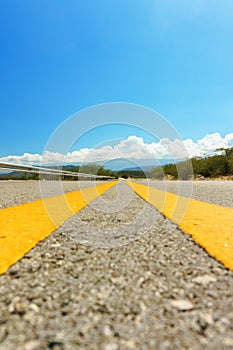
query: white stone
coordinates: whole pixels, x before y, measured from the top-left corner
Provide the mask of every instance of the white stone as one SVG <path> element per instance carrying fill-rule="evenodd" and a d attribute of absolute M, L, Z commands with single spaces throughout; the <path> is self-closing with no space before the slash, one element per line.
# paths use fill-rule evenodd
<path fill-rule="evenodd" d="M 180 300 L 173 300 L 171 301 L 171 305 L 181 311 L 191 310 L 195 307 L 194 306 L 190 301 L 182 299 L 178 299 Z"/>
<path fill-rule="evenodd" d="M 233 338 L 225 338 L 224 343 L 224 345 L 231 347 L 233 347 Z"/>
<path fill-rule="evenodd" d="M 198 276 L 193 279 L 193 282 L 196 283 L 206 285 L 210 283 L 211 282 L 216 282 L 216 278 L 214 276 L 208 275 L 204 275 L 202 276 Z"/>

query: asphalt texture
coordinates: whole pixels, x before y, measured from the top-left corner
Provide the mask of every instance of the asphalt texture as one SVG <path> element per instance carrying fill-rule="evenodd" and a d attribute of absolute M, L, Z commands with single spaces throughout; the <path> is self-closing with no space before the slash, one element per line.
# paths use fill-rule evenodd
<path fill-rule="evenodd" d="M 26 180 L 28 181 L 20 180 L 0 180 L 0 209 L 17 205 L 49 197 L 58 195 L 64 193 L 75 191 L 80 189 L 97 185 L 106 182 L 102 181 L 63 181 L 40 181 Z"/>
<path fill-rule="evenodd" d="M 48 238 L 40 243 L 21 260 L 0 277 L 0 349 L 38 350 L 49 349 L 86 349 L 91 350 L 164 349 L 233 349 L 233 273 L 211 257 L 189 237 L 138 196 L 122 181 L 68 221 Z"/>
<path fill-rule="evenodd" d="M 156 188 L 161 190 L 166 191 L 177 194 L 187 197 L 219 205 L 233 208 L 233 181 L 215 180 L 217 181 L 166 181 L 146 180 L 136 181 L 136 182 Z"/>

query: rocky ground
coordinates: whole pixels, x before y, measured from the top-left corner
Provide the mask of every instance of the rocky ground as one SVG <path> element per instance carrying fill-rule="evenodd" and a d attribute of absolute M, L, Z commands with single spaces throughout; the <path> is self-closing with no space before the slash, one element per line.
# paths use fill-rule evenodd
<path fill-rule="evenodd" d="M 233 274 L 212 258 L 189 237 L 133 193 L 123 181 L 118 186 L 107 191 L 103 196 L 81 211 L 45 240 L 41 242 L 19 262 L 8 270 L 5 275 L 0 276 L 0 349 L 38 350 L 49 349 L 59 349 L 118 350 L 137 349 L 141 350 L 168 349 L 233 349 Z"/>

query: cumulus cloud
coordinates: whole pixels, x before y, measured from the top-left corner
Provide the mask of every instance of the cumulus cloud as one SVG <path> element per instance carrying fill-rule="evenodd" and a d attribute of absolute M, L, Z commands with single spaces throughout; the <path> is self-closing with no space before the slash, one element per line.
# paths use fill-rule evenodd
<path fill-rule="evenodd" d="M 159 142 L 145 143 L 142 137 L 130 136 L 126 139 L 113 146 L 111 145 L 104 146 L 100 148 L 85 148 L 64 154 L 46 151 L 44 155 L 25 153 L 20 156 L 11 155 L 0 158 L 0 162 L 5 162 L 17 164 L 28 164 L 33 165 L 45 164 L 49 165 L 58 164 L 67 164 L 89 162 L 101 162 L 119 158 L 140 160 L 145 159 L 180 159 L 189 157 L 210 155 L 215 154 L 218 148 L 228 148 L 233 146 L 233 133 L 227 134 L 224 138 L 218 133 L 214 133 L 212 134 L 208 134 L 203 138 L 195 142 L 191 139 L 181 140 L 177 139 L 173 140 L 169 140 L 168 138 L 161 139 Z"/>
<path fill-rule="evenodd" d="M 23 153 L 25 154 L 18 156 L 14 155 L 10 155 L 5 157 L 0 158 L 1 163 L 2 162 L 5 162 L 17 164 L 31 164 L 29 165 L 36 164 L 40 164 L 41 160 L 42 160 L 42 156 L 38 154 Z"/>
<path fill-rule="evenodd" d="M 218 133 L 214 133 L 212 134 L 208 134 L 203 138 L 199 140 L 195 143 L 190 139 L 184 141 L 184 144 L 187 150 L 189 157 L 199 156 L 212 155 L 217 153 L 216 150 L 220 148 L 228 148 L 233 146 L 233 133 L 228 134 L 224 137 L 223 137 Z"/>

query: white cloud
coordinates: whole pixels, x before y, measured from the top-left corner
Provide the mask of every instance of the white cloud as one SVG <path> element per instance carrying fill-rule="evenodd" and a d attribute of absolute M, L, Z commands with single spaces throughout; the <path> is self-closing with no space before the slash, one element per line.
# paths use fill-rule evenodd
<path fill-rule="evenodd" d="M 0 162 L 5 162 L 17 164 L 38 164 L 41 162 L 42 158 L 42 156 L 38 154 L 36 154 L 24 153 L 23 155 L 19 156 L 11 155 L 4 157 L 0 158 Z"/>
<path fill-rule="evenodd" d="M 212 134 L 207 134 L 203 139 L 199 140 L 195 143 L 191 140 L 186 140 L 185 139 L 184 144 L 188 151 L 189 157 L 198 156 L 210 155 L 216 153 L 216 149 L 223 148 L 228 148 L 233 146 L 233 133 L 229 134 L 228 134 L 224 137 L 223 137 L 218 133 L 214 133 Z"/>
<path fill-rule="evenodd" d="M 60 164 L 64 163 L 69 164 L 87 162 L 97 162 L 106 161 L 119 158 L 130 159 L 136 159 L 138 160 L 156 158 L 157 159 L 177 159 L 196 156 L 203 156 L 207 154 L 214 154 L 218 148 L 227 148 L 233 146 L 233 133 L 229 134 L 223 137 L 218 133 L 214 133 L 212 134 L 208 134 L 203 138 L 195 142 L 191 139 L 187 139 L 183 141 L 176 139 L 172 141 L 166 138 L 163 139 L 158 142 L 153 142 L 149 144 L 146 144 L 141 137 L 131 136 L 124 140 L 113 146 L 108 145 L 98 149 L 90 148 L 85 148 L 64 154 L 46 151 L 44 155 L 25 153 L 20 156 L 11 155 L 0 158 L 0 162 L 5 162 L 19 164 L 32 164 L 36 165 L 41 163 L 44 164 Z"/>

